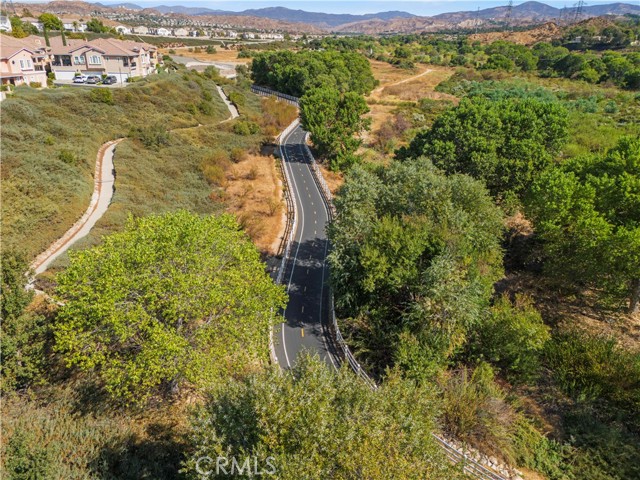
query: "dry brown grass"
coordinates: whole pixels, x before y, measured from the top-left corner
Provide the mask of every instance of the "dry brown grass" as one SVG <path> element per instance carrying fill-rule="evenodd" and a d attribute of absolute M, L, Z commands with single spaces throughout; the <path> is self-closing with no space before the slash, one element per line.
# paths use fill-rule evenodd
<path fill-rule="evenodd" d="M 385 62 L 370 61 L 374 76 L 381 84 L 368 96 L 369 103 L 398 103 L 404 101 L 415 101 L 425 97 L 435 99 L 452 98 L 448 95 L 434 92 L 435 87 L 441 82 L 452 76 L 456 69 L 450 67 L 428 66 L 422 66 L 414 70 L 406 70 L 395 67 Z"/>
<path fill-rule="evenodd" d="M 332 194 L 335 195 L 335 194 L 344 182 L 344 178 L 341 173 L 337 172 L 330 171 L 325 165 L 319 164 L 320 169 L 325 180 Z"/>
<path fill-rule="evenodd" d="M 181 47 L 179 48 L 174 48 L 177 55 L 185 56 L 197 59 L 203 61 L 214 61 L 231 62 L 241 64 L 246 64 L 251 62 L 251 58 L 238 58 L 238 50 L 226 50 L 216 46 L 217 52 L 214 54 L 207 54 L 204 50 L 201 52 L 194 52 L 196 51 L 189 52 L 189 47 Z M 161 49 L 161 54 L 169 54 L 169 49 Z"/>
<path fill-rule="evenodd" d="M 225 195 L 228 211 L 235 214 L 256 246 L 263 252 L 271 255 L 276 253 L 285 222 L 285 209 L 282 194 L 282 182 L 277 171 L 274 157 L 262 155 L 247 154 L 243 160 L 231 166 L 227 172 L 226 178 Z"/>
<path fill-rule="evenodd" d="M 640 316 L 602 308 L 597 301 L 597 297 L 593 292 L 582 291 L 579 295 L 565 291 L 552 284 L 545 282 L 543 277 L 525 272 L 509 273 L 501 282 L 501 287 L 511 294 L 520 293 L 525 293 L 532 296 L 546 323 L 555 326 L 561 330 L 568 330 L 581 329 L 593 335 L 610 336 L 616 338 L 619 343 L 628 348 L 637 349 L 640 344 Z"/>
<path fill-rule="evenodd" d="M 388 63 L 374 60 L 370 60 L 370 63 L 374 77 L 380 82 L 379 86 L 376 90 L 383 88 L 388 85 L 401 81 L 416 75 L 421 71 L 407 70 L 398 68 Z"/>
<path fill-rule="evenodd" d="M 401 83 L 393 84 L 383 87 L 379 93 L 377 98 L 386 102 L 416 101 L 422 98 L 441 99 L 448 99 L 455 100 L 454 96 L 442 93 L 435 92 L 435 87 L 440 83 L 453 75 L 454 69 L 447 67 L 434 67 L 429 67 L 429 71 L 411 80 Z"/>

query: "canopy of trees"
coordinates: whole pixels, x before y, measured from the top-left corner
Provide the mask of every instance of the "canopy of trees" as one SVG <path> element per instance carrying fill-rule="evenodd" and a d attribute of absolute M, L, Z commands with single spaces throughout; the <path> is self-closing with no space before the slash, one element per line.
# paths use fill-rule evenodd
<path fill-rule="evenodd" d="M 367 94 L 373 89 L 376 83 L 369 63 L 365 57 L 357 53 L 342 53 L 334 51 L 305 51 L 296 53 L 286 50 L 260 53 L 254 57 L 251 68 L 253 81 L 258 84 L 269 87 L 280 92 L 300 97 L 310 89 L 320 87 L 344 93 L 351 91 L 361 94 Z"/>
<path fill-rule="evenodd" d="M 87 31 L 97 33 L 104 33 L 110 31 L 110 28 L 104 25 L 102 21 L 101 21 L 96 18 L 93 18 L 87 22 Z"/>
<path fill-rule="evenodd" d="M 259 258 L 259 254 L 231 216 L 201 217 L 185 212 L 162 215 L 130 220 L 123 232 L 106 237 L 100 246 L 71 254 L 71 264 L 59 277 L 58 292 L 64 304 L 60 309 L 55 330 L 57 348 L 69 364 L 97 372 L 110 393 L 127 401 L 140 402 L 164 386 L 173 389 L 185 383 L 206 387 L 231 369 L 237 374 L 268 358 L 268 337 L 274 311 L 283 306 L 285 297 L 281 288 L 273 284 Z"/>
<path fill-rule="evenodd" d="M 362 118 L 369 110 L 365 100 L 360 94 L 353 92 L 342 94 L 330 88 L 317 88 L 307 92 L 300 100 L 300 115 L 303 127 L 311 134 L 311 138 L 320 155 L 330 159 L 332 170 L 345 170 L 355 163 L 355 153 L 362 141 L 354 136 L 370 126 L 370 119 Z"/>
<path fill-rule="evenodd" d="M 251 377 L 242 382 L 230 384 L 216 392 L 193 421 L 194 452 L 184 469 L 189 479 L 199 479 L 206 473 L 208 478 L 230 478 L 221 471 L 216 472 L 217 457 L 221 455 L 229 459 L 225 472 L 238 474 L 238 466 L 233 466 L 232 457 L 241 468 L 248 457 L 249 462 L 244 471 L 269 471 L 282 480 L 343 478 L 348 479 L 362 478 L 379 479 L 432 478 L 462 479 L 464 475 L 450 464 L 429 434 L 433 430 L 437 404 L 432 391 L 395 377 L 389 378 L 379 390 L 373 391 L 364 383 L 355 380 L 351 372 L 344 370 L 337 375 L 316 358 L 302 357 L 291 370 L 283 374 L 274 371 Z"/>
<path fill-rule="evenodd" d="M 347 329 L 357 325 L 359 332 L 355 343 L 366 358 L 376 364 L 388 364 L 398 348 L 397 335 L 404 331 L 415 338 L 416 355 L 426 362 L 422 369 L 428 369 L 428 361 L 442 362 L 463 344 L 467 328 L 481 320 L 483 309 L 491 297 L 494 282 L 502 275 L 500 240 L 502 229 L 500 212 L 481 183 L 463 175 L 446 176 L 428 161 L 421 159 L 392 165 L 372 173 L 356 167 L 349 176 L 336 201 L 338 215 L 329 232 L 333 250 L 330 255 L 332 284 L 336 295 L 336 304 L 341 318 L 349 318 Z"/>
<path fill-rule="evenodd" d="M 63 24 L 61 20 L 55 15 L 51 13 L 42 13 L 37 19 L 42 23 L 44 28 L 48 30 L 63 30 Z"/>
<path fill-rule="evenodd" d="M 530 213 L 535 223 L 536 231 L 544 241 L 546 263 L 553 274 L 578 285 L 587 284 L 603 290 L 615 296 L 630 299 L 630 311 L 638 311 L 640 307 L 640 140 L 626 138 L 606 154 L 573 159 L 545 172 L 533 185 L 528 203 Z"/>
<path fill-rule="evenodd" d="M 16 16 L 11 16 L 10 20 L 12 28 L 11 35 L 17 38 L 23 38 L 28 36 L 32 34 L 38 34 L 38 28 L 29 22 L 23 22 L 20 17 Z"/>
<path fill-rule="evenodd" d="M 484 181 L 493 195 L 500 196 L 510 192 L 520 195 L 530 184 L 538 172 L 550 164 L 563 145 L 567 137 L 567 112 L 560 104 L 536 99 L 507 99 L 495 102 L 476 97 L 463 99 L 459 105 L 438 117 L 431 128 L 418 134 L 407 148 L 399 152 L 402 158 L 414 158 L 424 155 L 432 159 L 435 165 L 450 173 L 465 173 Z"/>

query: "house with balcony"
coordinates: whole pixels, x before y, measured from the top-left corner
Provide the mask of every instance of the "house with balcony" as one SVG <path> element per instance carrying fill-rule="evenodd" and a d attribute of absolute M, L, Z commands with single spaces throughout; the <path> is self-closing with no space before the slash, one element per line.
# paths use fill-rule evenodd
<path fill-rule="evenodd" d="M 18 85 L 35 83 L 39 83 L 41 87 L 47 87 L 47 73 L 45 69 L 45 64 L 48 59 L 48 55 L 44 49 L 37 48 L 34 44 L 24 39 L 18 39 L 3 34 L 0 43 L 0 80 L 3 85 Z"/>
<path fill-rule="evenodd" d="M 93 75 L 114 75 L 120 82 L 124 82 L 131 77 L 143 77 L 156 72 L 156 66 L 158 62 L 157 48 L 145 43 L 112 39 L 96 39 L 89 42 L 81 40 L 68 40 L 66 46 L 62 44 L 59 38 L 52 38 L 52 55 L 51 68 L 57 80 L 72 80 L 76 74 Z"/>

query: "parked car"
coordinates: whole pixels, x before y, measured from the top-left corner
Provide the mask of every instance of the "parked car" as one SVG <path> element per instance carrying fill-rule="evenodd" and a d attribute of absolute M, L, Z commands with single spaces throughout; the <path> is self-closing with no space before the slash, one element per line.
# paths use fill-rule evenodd
<path fill-rule="evenodd" d="M 97 76 L 88 76 L 86 82 L 88 84 L 99 84 L 101 81 L 101 77 Z"/>
<path fill-rule="evenodd" d="M 117 83 L 117 79 L 115 76 L 111 75 L 109 76 L 108 76 L 101 82 L 104 84 L 113 84 Z"/>
<path fill-rule="evenodd" d="M 83 75 L 76 75 L 73 79 L 73 83 L 85 83 L 87 80 L 87 76 Z"/>

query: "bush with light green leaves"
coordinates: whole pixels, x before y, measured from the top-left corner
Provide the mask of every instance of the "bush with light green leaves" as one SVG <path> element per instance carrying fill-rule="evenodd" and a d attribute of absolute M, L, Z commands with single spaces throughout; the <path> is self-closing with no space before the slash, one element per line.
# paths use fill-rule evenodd
<path fill-rule="evenodd" d="M 58 294 L 64 305 L 60 308 L 55 329 L 56 347 L 69 365 L 97 372 L 109 394 L 126 402 L 142 403 L 152 395 L 190 385 L 197 387 L 210 386 L 229 375 L 252 371 L 268 361 L 268 338 L 275 311 L 284 305 L 285 294 L 269 277 L 256 249 L 240 229 L 235 219 L 228 215 L 202 217 L 182 211 L 176 213 L 130 220 L 123 232 L 106 237 L 101 245 L 88 250 L 72 253 L 70 266 L 58 278 Z"/>

